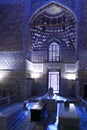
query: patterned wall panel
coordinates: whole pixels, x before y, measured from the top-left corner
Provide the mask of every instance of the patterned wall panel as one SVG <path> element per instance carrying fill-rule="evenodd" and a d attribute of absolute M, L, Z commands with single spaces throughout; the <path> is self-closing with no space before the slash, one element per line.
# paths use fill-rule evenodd
<path fill-rule="evenodd" d="M 3 70 L 8 69 L 13 69 L 11 70 L 16 69 L 24 69 L 25 67 L 25 62 L 22 60 L 0 60 L 0 70 L 1 70 L 5 69 Z"/>
<path fill-rule="evenodd" d="M 34 73 L 35 72 L 43 72 L 43 64 L 33 64 Z"/>
<path fill-rule="evenodd" d="M 37 0 L 32 0 L 31 3 L 31 10 L 34 10 L 35 9 L 45 2 L 49 1 L 51 0 L 38 0 L 38 2 L 35 1 Z"/>
<path fill-rule="evenodd" d="M 4 69 L 2 70 L 6 69 L 4 70 L 9 69 L 24 69 L 25 67 L 25 58 L 23 53 L 12 53 L 2 52 L 4 53 L 0 53 L 0 70 Z"/>
<path fill-rule="evenodd" d="M 38 2 L 35 1 L 37 0 L 32 0 L 31 3 L 31 9 L 32 11 L 39 7 L 41 5 L 46 2 L 51 2 L 51 0 L 38 0 Z M 74 8 L 75 8 L 75 4 L 76 0 L 57 0 L 54 2 L 59 2 L 66 5 L 71 7 Z"/>
<path fill-rule="evenodd" d="M 19 3 L 24 1 L 26 0 L 0 0 L 0 4 L 10 4 L 8 3 L 12 4 Z"/>
<path fill-rule="evenodd" d="M 1 5 L 0 3 L 0 51 L 18 51 L 23 50 L 23 44 L 24 38 L 23 40 L 23 35 L 24 27 L 23 29 L 24 23 L 24 10 L 25 6 L 22 2 L 22 4 L 17 4 L 19 5 L 15 4 L 13 5 L 9 4 L 5 4 Z"/>
<path fill-rule="evenodd" d="M 61 1 L 68 5 L 72 7 L 73 8 L 75 8 L 75 4 L 76 0 L 63 0 Z"/>
<path fill-rule="evenodd" d="M 87 1 L 87 0 L 84 0 L 83 3 L 83 20 L 84 18 L 83 25 L 84 23 L 83 28 L 83 33 L 84 33 L 83 37 L 84 45 L 84 49 L 86 49 L 87 51 L 87 3 L 86 5 Z M 84 41 L 84 39 L 85 39 L 85 40 Z"/>
<path fill-rule="evenodd" d="M 65 72 L 70 73 L 76 72 L 76 65 L 74 64 L 65 64 Z"/>

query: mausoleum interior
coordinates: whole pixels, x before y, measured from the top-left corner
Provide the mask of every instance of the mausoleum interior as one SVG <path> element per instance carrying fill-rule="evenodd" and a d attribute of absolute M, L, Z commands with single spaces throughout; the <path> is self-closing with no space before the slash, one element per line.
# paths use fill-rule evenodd
<path fill-rule="evenodd" d="M 87 66 L 87 0 L 0 0 L 0 114 L 0 118 L 1 122 L 0 127 L 1 130 L 87 130 Z"/>

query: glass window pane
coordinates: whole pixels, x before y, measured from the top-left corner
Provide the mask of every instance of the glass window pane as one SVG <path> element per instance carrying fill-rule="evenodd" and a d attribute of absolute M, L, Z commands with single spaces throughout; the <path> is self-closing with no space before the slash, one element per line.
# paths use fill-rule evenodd
<path fill-rule="evenodd" d="M 59 45 L 56 43 L 54 42 L 50 44 L 49 49 L 49 61 L 59 61 Z"/>

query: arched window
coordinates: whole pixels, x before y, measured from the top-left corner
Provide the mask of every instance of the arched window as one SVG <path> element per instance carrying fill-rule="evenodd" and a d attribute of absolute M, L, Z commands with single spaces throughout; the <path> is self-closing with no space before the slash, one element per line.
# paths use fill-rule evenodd
<path fill-rule="evenodd" d="M 54 62 L 59 61 L 59 46 L 56 42 L 52 42 L 49 46 L 49 61 L 50 61 Z"/>

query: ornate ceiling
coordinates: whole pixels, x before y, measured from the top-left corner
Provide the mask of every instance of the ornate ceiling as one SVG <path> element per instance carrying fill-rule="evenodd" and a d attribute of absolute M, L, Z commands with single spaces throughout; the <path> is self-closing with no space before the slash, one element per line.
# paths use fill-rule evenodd
<path fill-rule="evenodd" d="M 54 4 L 51 4 L 53 5 L 49 5 L 46 9 L 45 7 L 46 14 L 47 13 L 51 15 L 57 15 L 61 13 L 62 12 L 62 8 L 61 7 Z"/>
<path fill-rule="evenodd" d="M 63 41 L 67 46 L 68 47 L 73 47 L 74 45 L 75 49 L 77 45 L 76 44 L 76 20 L 74 16 L 70 11 L 63 7 L 54 3 L 53 3 L 51 4 L 50 4 L 44 8 L 39 11 L 39 12 L 35 14 L 31 21 L 30 26 L 31 28 L 30 32 L 31 30 L 31 37 L 32 49 L 36 49 L 34 50 L 40 49 L 38 50 L 46 49 L 48 45 L 48 41 L 55 38 L 56 39 L 61 39 L 61 41 Z"/>

